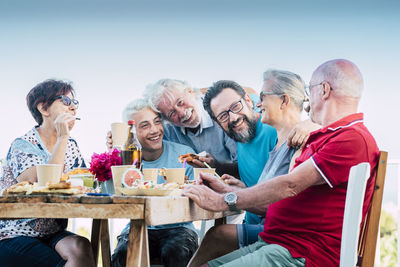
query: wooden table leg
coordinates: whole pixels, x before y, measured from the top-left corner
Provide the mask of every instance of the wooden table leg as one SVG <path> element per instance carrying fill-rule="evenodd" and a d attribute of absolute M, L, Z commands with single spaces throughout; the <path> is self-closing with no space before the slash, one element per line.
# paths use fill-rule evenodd
<path fill-rule="evenodd" d="M 149 266 L 150 261 L 149 257 L 148 236 L 147 227 L 144 220 L 131 220 L 130 224 L 129 241 L 127 255 L 127 260 L 126 267 L 144 267 Z"/>
<path fill-rule="evenodd" d="M 97 266 L 98 260 L 99 245 L 100 231 L 101 220 L 99 219 L 93 219 L 92 224 L 91 239 L 91 243 L 94 257 L 95 261 L 95 266 Z"/>
<path fill-rule="evenodd" d="M 100 240 L 102 256 L 102 266 L 105 267 L 111 267 L 111 260 L 110 243 L 109 232 L 108 223 L 108 219 L 103 219 L 101 220 L 100 231 Z"/>
<path fill-rule="evenodd" d="M 95 260 L 95 264 L 97 267 L 99 252 L 99 246 L 100 244 L 102 255 L 102 261 L 103 267 L 110 267 L 111 265 L 111 260 L 110 245 L 108 225 L 108 220 L 106 219 L 93 219 L 91 237 L 91 242 L 93 253 Z"/>

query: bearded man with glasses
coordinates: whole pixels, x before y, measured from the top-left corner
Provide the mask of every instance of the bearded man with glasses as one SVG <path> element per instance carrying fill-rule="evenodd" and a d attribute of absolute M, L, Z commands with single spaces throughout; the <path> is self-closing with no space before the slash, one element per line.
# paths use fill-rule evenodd
<path fill-rule="evenodd" d="M 298 75 L 287 71 L 275 70 L 269 70 L 264 73 L 264 84 L 257 107 L 261 108 L 264 118 L 254 111 L 252 102 L 249 97 L 237 83 L 230 81 L 218 81 L 208 90 L 203 103 L 205 108 L 223 129 L 238 143 L 238 160 L 240 175 L 240 180 L 224 174 L 222 178 L 233 187 L 242 188 L 250 187 L 258 183 L 262 179 L 270 179 L 280 174 L 288 172 L 291 160 L 298 147 L 306 140 L 310 131 L 314 129 L 315 125 L 309 125 L 309 122 L 301 123 L 300 116 L 305 98 L 304 82 Z M 245 224 L 239 224 L 235 225 L 229 224 L 216 227 L 207 233 L 197 253 L 190 266 L 195 266 L 200 262 L 220 256 L 233 250 L 256 242 L 258 235 L 263 229 L 263 216 L 252 213 L 246 212 Z M 296 136 L 296 141 L 301 142 L 289 148 L 287 140 L 288 136 Z M 263 101 L 269 104 L 268 110 L 262 105 Z M 298 137 L 294 134 L 288 134 L 292 131 L 301 135 Z M 204 249 L 209 246 L 213 249 Z M 278 141 L 276 129 L 278 132 Z"/>

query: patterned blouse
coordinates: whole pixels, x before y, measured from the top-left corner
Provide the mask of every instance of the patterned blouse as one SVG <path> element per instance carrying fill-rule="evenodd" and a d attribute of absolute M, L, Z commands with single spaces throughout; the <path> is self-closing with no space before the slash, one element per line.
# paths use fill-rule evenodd
<path fill-rule="evenodd" d="M 33 166 L 40 164 L 47 163 L 51 155 L 44 145 L 35 127 L 34 128 L 23 136 L 14 140 L 8 152 L 3 168 L 3 173 L 0 179 L 0 191 L 5 189 L 17 183 L 17 177 L 24 171 Z M 51 235 L 65 229 L 67 225 L 67 219 L 51 219 L 41 218 L 39 219 L 32 218 L 28 219 L 0 220 L 0 240 L 8 238 L 13 238 L 19 236 L 42 237 Z M 75 139 L 69 138 L 67 145 L 66 155 L 64 163 L 64 174 L 74 167 L 85 166 L 85 165 Z"/>

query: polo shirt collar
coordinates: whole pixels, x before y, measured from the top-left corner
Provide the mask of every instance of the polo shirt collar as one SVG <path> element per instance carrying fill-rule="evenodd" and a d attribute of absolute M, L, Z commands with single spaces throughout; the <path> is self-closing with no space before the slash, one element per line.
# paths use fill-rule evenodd
<path fill-rule="evenodd" d="M 325 127 L 321 129 L 316 131 L 315 133 L 320 133 L 333 132 L 343 128 L 346 128 L 358 123 L 363 123 L 363 113 L 356 113 L 347 116 Z"/>

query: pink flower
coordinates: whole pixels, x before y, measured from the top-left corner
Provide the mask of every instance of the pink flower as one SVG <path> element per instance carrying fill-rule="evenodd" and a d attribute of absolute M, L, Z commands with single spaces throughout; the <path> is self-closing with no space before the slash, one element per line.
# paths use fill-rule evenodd
<path fill-rule="evenodd" d="M 95 153 L 92 154 L 90 165 L 90 172 L 96 175 L 97 180 L 101 182 L 110 180 L 112 178 L 111 167 L 112 166 L 117 165 L 121 165 L 121 159 L 119 155 L 120 151 L 118 149 L 114 149 L 107 152 L 99 154 Z"/>

